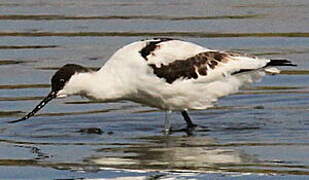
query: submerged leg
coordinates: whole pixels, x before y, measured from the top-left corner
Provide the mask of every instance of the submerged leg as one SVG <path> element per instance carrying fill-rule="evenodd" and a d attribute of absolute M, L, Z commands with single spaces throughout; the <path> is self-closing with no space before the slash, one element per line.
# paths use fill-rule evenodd
<path fill-rule="evenodd" d="M 164 134 L 167 135 L 170 133 L 171 127 L 171 117 L 172 111 L 166 111 L 165 113 L 165 117 L 164 130 Z"/>
<path fill-rule="evenodd" d="M 193 134 L 193 130 L 198 126 L 194 124 L 188 114 L 187 111 L 182 111 L 181 113 L 184 118 L 185 122 L 186 120 L 187 125 L 186 129 L 184 129 L 188 135 L 192 135 Z"/>
<path fill-rule="evenodd" d="M 193 123 L 187 112 L 188 111 L 182 111 L 181 113 L 184 118 L 184 120 L 185 120 L 187 124 L 187 128 L 193 128 L 197 126 L 194 124 Z"/>
<path fill-rule="evenodd" d="M 166 113 L 165 120 L 165 134 L 167 135 L 174 132 L 186 132 L 188 136 L 189 136 L 193 135 L 193 131 L 208 131 L 210 130 L 206 127 L 197 125 L 193 123 L 187 112 L 187 111 L 183 110 L 185 111 L 181 111 L 181 113 L 183 117 L 186 122 L 187 125 L 186 128 L 176 129 L 171 128 L 171 120 L 170 122 L 171 111 L 167 111 Z"/>
<path fill-rule="evenodd" d="M 186 121 L 187 125 L 188 126 L 184 129 L 183 129 L 187 134 L 187 135 L 191 136 L 189 135 L 193 135 L 193 132 L 194 130 L 199 131 L 209 131 L 209 129 L 207 127 L 194 124 L 189 116 L 187 110 L 186 112 L 185 110 L 181 112 L 182 116 L 183 116 L 185 121 Z"/>

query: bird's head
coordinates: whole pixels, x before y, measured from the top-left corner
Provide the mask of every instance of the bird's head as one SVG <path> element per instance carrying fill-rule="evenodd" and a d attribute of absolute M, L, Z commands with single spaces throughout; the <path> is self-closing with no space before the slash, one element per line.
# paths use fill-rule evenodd
<path fill-rule="evenodd" d="M 66 64 L 57 71 L 53 76 L 51 80 L 51 89 L 52 87 L 51 93 L 52 93 L 57 97 L 65 97 L 72 94 L 72 93 L 69 89 L 71 88 L 70 83 L 74 76 L 80 73 L 83 73 L 91 71 L 89 69 L 79 65 L 73 64 Z"/>
<path fill-rule="evenodd" d="M 23 121 L 33 116 L 49 102 L 53 99 L 57 98 L 58 97 L 65 97 L 74 94 L 70 91 L 71 87 L 70 82 L 72 78 L 73 77 L 79 73 L 87 72 L 91 71 L 90 70 L 82 66 L 74 64 L 66 64 L 57 71 L 53 76 L 51 80 L 51 91 L 34 109 L 29 113 L 22 118 L 17 120 L 11 121 L 8 123 L 15 123 L 21 121 Z"/>

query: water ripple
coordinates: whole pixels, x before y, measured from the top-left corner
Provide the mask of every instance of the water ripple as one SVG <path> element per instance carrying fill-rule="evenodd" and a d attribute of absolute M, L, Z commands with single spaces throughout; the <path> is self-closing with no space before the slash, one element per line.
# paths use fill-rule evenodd
<path fill-rule="evenodd" d="M 309 32 L 285 32 L 279 33 L 281 32 L 265 33 L 219 33 L 197 32 L 188 32 L 172 31 L 170 32 L 0 32 L 0 36 L 10 36 L 33 37 L 55 36 L 60 37 L 82 37 L 86 36 L 89 37 L 104 36 L 109 37 L 107 36 L 122 37 L 152 37 L 156 36 L 161 37 L 167 36 L 172 37 L 182 37 L 211 38 L 215 38 L 238 37 L 301 37 L 306 38 L 304 37 L 309 37 Z"/>
<path fill-rule="evenodd" d="M 235 15 L 213 16 L 181 16 L 183 17 L 175 16 L 171 16 L 149 15 L 133 15 L 121 16 L 117 15 L 111 16 L 74 16 L 52 15 L 15 15 L 11 14 L 13 15 L 0 15 L 0 20 L 54 20 L 106 20 L 118 20 L 116 19 L 125 20 L 140 20 L 138 19 L 147 20 L 159 20 L 180 21 L 201 20 L 226 19 L 244 19 L 261 18 L 266 16 L 264 15 L 257 14 L 241 15 Z"/>

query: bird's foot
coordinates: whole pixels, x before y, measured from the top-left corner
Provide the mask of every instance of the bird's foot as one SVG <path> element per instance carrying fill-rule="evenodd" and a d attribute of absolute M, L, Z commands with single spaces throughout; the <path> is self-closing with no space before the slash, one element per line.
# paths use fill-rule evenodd
<path fill-rule="evenodd" d="M 197 124 L 193 124 L 189 126 L 188 126 L 185 128 L 177 129 L 173 129 L 172 126 L 169 130 L 169 134 L 171 134 L 177 132 L 186 132 L 186 133 L 188 136 L 192 136 L 194 131 L 204 132 L 209 131 L 211 130 L 207 127 L 205 126 L 195 125 Z"/>

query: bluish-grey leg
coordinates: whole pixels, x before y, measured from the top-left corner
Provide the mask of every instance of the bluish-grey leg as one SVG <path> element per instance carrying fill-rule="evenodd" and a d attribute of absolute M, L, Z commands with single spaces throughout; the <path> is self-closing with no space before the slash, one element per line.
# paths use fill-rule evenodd
<path fill-rule="evenodd" d="M 165 113 L 165 117 L 164 130 L 164 134 L 166 135 L 170 134 L 171 124 L 171 119 L 172 111 L 168 110 L 170 111 L 166 111 Z"/>
<path fill-rule="evenodd" d="M 186 120 L 187 128 L 185 130 L 188 136 L 189 134 L 189 136 L 193 135 L 193 133 L 194 129 L 198 126 L 194 124 L 188 114 L 187 111 L 182 111 L 181 113 L 184 118 L 185 122 Z"/>
<path fill-rule="evenodd" d="M 182 131 L 186 132 L 188 136 L 189 136 L 193 135 L 193 131 L 209 131 L 209 129 L 207 127 L 201 126 L 194 124 L 189 116 L 188 112 L 185 110 L 183 111 L 181 111 L 181 113 L 187 125 L 187 127 L 186 128 L 178 129 L 171 129 L 171 132 L 178 132 Z"/>

